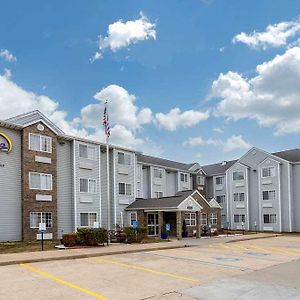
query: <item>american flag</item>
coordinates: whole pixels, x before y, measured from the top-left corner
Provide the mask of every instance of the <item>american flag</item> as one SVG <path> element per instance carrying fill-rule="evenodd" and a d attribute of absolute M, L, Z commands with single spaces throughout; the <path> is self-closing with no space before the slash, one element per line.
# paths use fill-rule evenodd
<path fill-rule="evenodd" d="M 105 132 L 105 134 L 107 137 L 108 138 L 109 138 L 111 134 L 109 124 L 109 120 L 107 110 L 107 102 L 106 100 L 105 105 L 103 119 L 103 124 Z"/>

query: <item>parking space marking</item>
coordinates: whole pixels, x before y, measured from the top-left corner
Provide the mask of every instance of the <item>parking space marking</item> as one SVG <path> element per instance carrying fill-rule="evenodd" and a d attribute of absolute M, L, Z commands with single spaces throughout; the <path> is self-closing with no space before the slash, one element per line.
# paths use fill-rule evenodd
<path fill-rule="evenodd" d="M 170 273 L 160 271 L 147 268 L 134 265 L 132 265 L 111 260 L 97 257 L 93 257 L 89 259 L 92 259 L 101 262 L 112 264 L 124 267 L 142 271 L 151 273 L 155 274 L 169 277 L 177 279 L 195 282 L 201 282 L 197 279 L 191 278 L 178 275 Z"/>
<path fill-rule="evenodd" d="M 25 268 L 35 273 L 39 274 L 43 276 L 51 279 L 69 287 L 94 297 L 95 298 L 103 300 L 107 300 L 107 298 L 101 295 L 83 288 L 81 288 L 81 287 L 64 280 L 54 276 L 48 273 L 24 263 L 25 264 L 20 264 L 20 266 Z"/>

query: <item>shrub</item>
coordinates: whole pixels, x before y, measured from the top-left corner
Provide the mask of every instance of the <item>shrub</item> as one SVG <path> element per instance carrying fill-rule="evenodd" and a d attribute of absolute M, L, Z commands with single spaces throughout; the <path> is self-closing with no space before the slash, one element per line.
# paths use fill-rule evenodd
<path fill-rule="evenodd" d="M 125 235 L 126 233 L 126 238 L 128 243 L 138 242 L 139 243 L 144 239 L 147 237 L 147 227 L 138 227 L 136 230 L 136 234 L 135 231 L 132 227 L 125 227 L 124 230 Z"/>
<path fill-rule="evenodd" d="M 218 236 L 219 234 L 217 229 L 213 231 L 212 235 L 214 236 Z"/>
<path fill-rule="evenodd" d="M 89 246 L 95 246 L 99 244 L 104 244 L 107 240 L 107 230 L 106 230 L 102 228 L 92 229 L 94 228 L 78 228 L 77 233 L 77 241 L 80 245 Z"/>
<path fill-rule="evenodd" d="M 63 234 L 62 238 L 62 242 L 64 246 L 68 247 L 72 247 L 76 245 L 76 235 L 77 237 L 76 233 L 66 233 L 68 234 Z"/>

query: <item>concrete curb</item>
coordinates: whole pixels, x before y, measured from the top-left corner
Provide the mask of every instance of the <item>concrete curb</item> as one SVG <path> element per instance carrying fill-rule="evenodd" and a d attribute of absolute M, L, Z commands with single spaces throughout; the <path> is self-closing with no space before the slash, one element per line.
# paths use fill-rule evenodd
<path fill-rule="evenodd" d="M 0 262 L 0 266 L 14 265 L 24 263 L 30 263 L 41 262 L 65 260 L 78 259 L 93 257 L 105 256 L 123 254 L 136 253 L 141 252 L 152 251 L 165 250 L 176 249 L 181 248 L 190 247 L 193 245 L 173 245 L 175 246 L 161 247 L 151 248 L 147 249 L 147 248 L 128 250 L 122 250 L 107 252 L 92 253 L 88 254 L 89 253 L 81 254 L 77 254 L 66 256 L 59 256 L 42 258 L 30 259 L 25 259 L 21 260 L 21 259 L 2 262 Z M 60 251 L 68 251 L 66 250 L 57 250 Z"/>
<path fill-rule="evenodd" d="M 224 243 L 233 243 L 245 241 L 251 240 L 262 239 L 271 238 L 275 237 L 282 236 L 281 234 L 271 234 L 273 235 L 263 236 L 259 236 L 258 238 L 258 236 L 243 238 L 245 239 L 233 240 L 227 241 Z"/>

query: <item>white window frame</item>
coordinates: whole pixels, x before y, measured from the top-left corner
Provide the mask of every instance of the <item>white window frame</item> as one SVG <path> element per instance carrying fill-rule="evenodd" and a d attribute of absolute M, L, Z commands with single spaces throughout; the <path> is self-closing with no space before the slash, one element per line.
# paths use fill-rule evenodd
<path fill-rule="evenodd" d="M 80 225 L 79 227 L 91 228 L 94 227 L 94 223 L 91 222 L 91 215 L 96 215 L 96 217 L 95 221 L 92 222 L 98 222 L 98 213 L 96 212 L 81 212 L 79 216 Z M 82 225 L 81 220 L 82 222 L 81 217 L 82 214 L 87 214 L 88 216 L 88 225 Z"/>
<path fill-rule="evenodd" d="M 163 177 L 163 170 L 159 168 L 154 168 L 153 171 L 153 177 L 155 178 L 162 179 Z"/>
<path fill-rule="evenodd" d="M 241 181 L 245 179 L 245 172 L 243 171 L 235 171 L 232 173 L 232 177 L 233 181 Z M 236 180 L 234 175 L 235 173 L 239 173 L 243 175 L 243 178 L 240 178 L 240 174 L 239 176 Z"/>
<path fill-rule="evenodd" d="M 52 189 L 52 174 L 43 173 L 35 172 L 29 172 L 29 189 L 34 190 L 40 190 L 51 191 Z M 33 174 L 41 176 L 40 177 L 40 186 L 39 188 L 33 187 L 32 188 L 31 177 Z M 50 178 L 50 188 L 42 188 L 42 184 L 41 177 L 44 176 L 49 176 Z"/>
<path fill-rule="evenodd" d="M 217 222 L 218 218 L 217 213 L 210 213 L 210 224 L 213 225 L 217 225 Z"/>
<path fill-rule="evenodd" d="M 208 222 L 207 221 L 207 213 L 201 213 L 200 218 L 200 222 L 202 226 L 206 226 Z M 205 219 L 204 217 L 205 214 Z"/>
<path fill-rule="evenodd" d="M 261 177 L 264 178 L 275 177 L 275 167 L 273 166 L 270 166 L 266 167 L 262 167 L 261 172 Z M 267 176 L 264 176 L 264 170 L 267 170 L 267 174 L 268 172 Z"/>
<path fill-rule="evenodd" d="M 198 175 L 197 178 L 197 184 L 200 185 L 205 185 L 205 177 L 202 175 Z"/>
<path fill-rule="evenodd" d="M 120 182 L 118 184 L 118 195 L 125 196 L 131 196 L 132 194 L 132 184 L 128 183 Z M 124 194 L 122 193 L 120 193 L 120 184 L 124 184 Z M 130 193 L 129 193 L 128 189 L 129 191 L 129 185 L 130 187 Z"/>
<path fill-rule="evenodd" d="M 137 221 L 137 213 L 135 210 L 134 212 L 130 212 L 130 224 L 129 222 L 130 226 L 133 226 L 132 222 L 135 221 Z M 131 216 L 135 215 L 134 216 L 134 217 Z"/>
<path fill-rule="evenodd" d="M 30 224 L 30 228 L 34 229 L 38 229 L 39 227 L 39 223 L 35 226 L 33 226 L 32 221 L 32 216 L 33 214 L 40 215 L 40 217 L 39 218 L 41 223 L 46 223 L 46 228 L 52 228 L 53 224 L 52 216 L 52 212 L 30 212 L 29 215 Z M 47 222 L 46 220 L 48 219 L 44 219 L 48 216 L 45 214 L 50 214 L 50 222 L 51 226 L 47 226 Z"/>
<path fill-rule="evenodd" d="M 42 152 L 47 153 L 52 153 L 52 137 L 47 136 L 33 133 L 29 133 L 29 150 Z M 36 149 L 32 148 L 31 138 L 32 136 L 36 136 L 39 137 L 39 149 Z M 49 151 L 45 150 L 42 150 L 42 138 L 49 140 Z"/>
<path fill-rule="evenodd" d="M 163 196 L 163 191 L 156 191 L 154 192 L 155 198 L 162 198 Z"/>
<path fill-rule="evenodd" d="M 234 214 L 234 219 L 233 217 L 234 223 L 239 224 L 237 223 L 241 223 L 244 222 L 245 224 L 246 217 L 245 219 L 245 214 Z M 238 222 L 236 222 L 235 217 L 238 216 Z"/>
<path fill-rule="evenodd" d="M 180 181 L 183 182 L 187 183 L 188 181 L 188 174 L 184 173 L 180 173 Z"/>
<path fill-rule="evenodd" d="M 119 165 L 123 165 L 130 166 L 132 163 L 131 154 L 120 151 L 118 151 L 117 154 L 117 161 Z M 123 161 L 119 159 L 123 156 Z"/>
<path fill-rule="evenodd" d="M 234 198 L 234 200 L 233 198 L 234 202 L 244 202 L 245 200 L 245 193 L 243 192 L 237 192 L 233 194 Z M 243 200 L 241 196 L 241 195 L 243 195 Z M 237 199 L 236 197 L 237 195 Z"/>
<path fill-rule="evenodd" d="M 216 197 L 216 201 L 220 204 L 221 204 L 225 203 L 226 197 L 225 195 L 217 195 Z M 219 203 L 218 198 L 218 197 L 222 199 L 221 200 Z"/>
<path fill-rule="evenodd" d="M 97 181 L 96 179 L 88 178 L 79 178 L 79 192 L 81 193 L 96 194 L 97 194 Z M 87 183 L 88 191 L 82 191 L 81 188 L 81 180 L 87 180 Z M 95 191 L 92 192 L 90 186 L 91 188 L 90 183 L 93 181 L 95 184 Z"/>
<path fill-rule="evenodd" d="M 277 214 L 263 214 L 263 220 L 264 224 L 277 224 Z M 265 216 L 268 216 L 269 220 L 269 222 L 265 222 Z"/>
<path fill-rule="evenodd" d="M 186 226 L 190 227 L 188 226 L 196 226 L 197 222 L 196 221 L 196 213 L 192 212 L 188 213 L 190 212 L 186 212 L 184 215 L 184 219 L 186 224 Z"/>
<path fill-rule="evenodd" d="M 215 182 L 217 186 L 225 184 L 224 183 L 224 176 L 218 176 L 215 178 Z M 217 182 L 219 179 L 220 182 L 219 183 Z"/>
<path fill-rule="evenodd" d="M 96 152 L 97 150 L 95 146 L 90 145 L 83 143 L 79 143 L 78 146 L 78 154 L 79 158 L 87 159 L 92 160 L 97 160 L 96 155 L 97 157 Z M 85 158 L 85 156 L 81 156 L 80 149 L 80 147 L 86 147 L 86 151 L 87 155 Z"/>
<path fill-rule="evenodd" d="M 265 201 L 272 201 L 276 200 L 276 191 L 274 190 L 266 190 L 262 191 L 262 200 Z M 268 197 L 267 199 L 264 199 L 264 194 L 267 193 Z M 273 195 L 271 198 L 270 195 Z"/>

